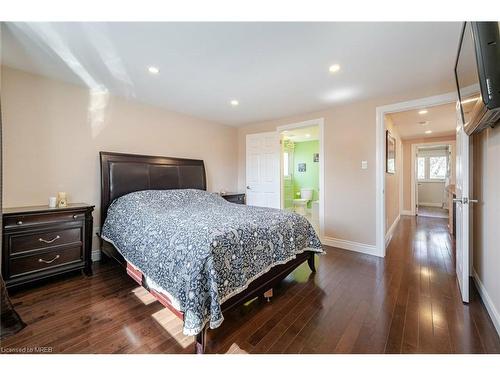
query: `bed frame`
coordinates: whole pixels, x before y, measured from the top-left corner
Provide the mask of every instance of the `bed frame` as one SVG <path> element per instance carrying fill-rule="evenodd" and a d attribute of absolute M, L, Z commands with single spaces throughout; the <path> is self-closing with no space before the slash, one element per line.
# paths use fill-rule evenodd
<path fill-rule="evenodd" d="M 188 159 L 105 152 L 100 152 L 101 180 L 101 227 L 105 221 L 108 209 L 113 200 L 123 195 L 136 191 L 152 189 L 186 189 L 190 188 L 206 190 L 206 174 L 203 160 Z M 275 266 L 271 270 L 250 283 L 246 289 L 221 304 L 222 312 L 242 304 L 256 297 L 262 296 L 267 291 L 272 288 L 306 260 L 311 270 L 315 273 L 314 258 L 314 252 L 305 251 L 292 260 L 284 264 Z M 183 319 L 183 314 L 173 307 L 167 296 L 155 290 L 150 289 L 143 274 L 127 262 L 110 242 L 101 239 L 101 250 L 108 258 L 113 258 L 126 268 L 128 274 L 141 285 L 147 289 L 156 299 L 180 318 Z M 205 349 L 206 326 L 202 331 L 196 337 L 196 353 L 204 353 Z"/>

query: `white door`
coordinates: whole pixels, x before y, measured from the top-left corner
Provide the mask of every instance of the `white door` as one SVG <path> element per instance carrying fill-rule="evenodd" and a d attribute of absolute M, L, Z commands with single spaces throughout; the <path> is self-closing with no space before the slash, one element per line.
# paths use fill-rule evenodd
<path fill-rule="evenodd" d="M 280 140 L 278 132 L 272 132 L 268 133 L 263 133 L 247 135 L 246 140 L 246 200 L 248 205 L 265 207 L 280 208 Z"/>
<path fill-rule="evenodd" d="M 463 302 L 469 303 L 469 261 L 470 257 L 469 252 L 469 137 L 464 131 L 461 116 L 457 114 L 456 147 L 456 219 L 456 271 Z"/>

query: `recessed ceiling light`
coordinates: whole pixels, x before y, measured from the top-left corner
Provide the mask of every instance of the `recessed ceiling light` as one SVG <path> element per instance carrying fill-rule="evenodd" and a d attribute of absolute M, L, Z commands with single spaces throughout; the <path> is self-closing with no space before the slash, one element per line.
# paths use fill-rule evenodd
<path fill-rule="evenodd" d="M 426 129 L 425 134 L 431 134 L 432 132 L 432 130 L 427 130 Z"/>
<path fill-rule="evenodd" d="M 340 65 L 336 64 L 334 64 L 329 67 L 329 72 L 331 73 L 335 73 L 339 71 L 340 69 Z"/>
<path fill-rule="evenodd" d="M 427 111 L 429 110 L 423 109 L 418 112 L 421 116 L 422 115 L 427 114 L 429 112 Z"/>
<path fill-rule="evenodd" d="M 153 66 L 149 66 L 148 68 L 148 72 L 152 74 L 158 74 L 160 70 L 159 69 L 158 67 Z"/>
<path fill-rule="evenodd" d="M 233 106 L 237 106 L 239 105 L 239 101 L 234 99 L 230 101 L 230 104 Z"/>

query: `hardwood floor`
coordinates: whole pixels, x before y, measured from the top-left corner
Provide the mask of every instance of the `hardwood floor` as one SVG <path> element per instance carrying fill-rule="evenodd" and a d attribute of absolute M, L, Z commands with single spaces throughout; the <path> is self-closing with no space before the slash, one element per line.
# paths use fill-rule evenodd
<path fill-rule="evenodd" d="M 439 218 L 448 218 L 449 216 L 448 210 L 439 207 L 423 206 L 419 206 L 418 209 L 418 216 L 432 217 Z"/>
<path fill-rule="evenodd" d="M 271 302 L 255 300 L 226 314 L 224 322 L 220 328 L 209 332 L 206 352 L 219 353 L 500 353 L 500 341 L 475 288 L 471 292 L 471 302 L 468 306 L 461 303 L 454 273 L 453 245 L 446 229 L 446 219 L 402 217 L 384 259 L 328 247 L 328 254 L 319 258 L 316 275 L 311 273 L 305 264 L 280 284 Z M 3 351 L 26 347 L 50 347 L 54 353 L 193 353 L 194 339 L 183 335 L 180 320 L 154 300 L 144 289 L 139 287 L 113 262 L 95 266 L 95 275 L 89 278 L 78 274 L 49 282 L 35 288 L 18 291 L 11 296 L 17 310 L 28 325 L 22 332 L 1 342 Z"/>

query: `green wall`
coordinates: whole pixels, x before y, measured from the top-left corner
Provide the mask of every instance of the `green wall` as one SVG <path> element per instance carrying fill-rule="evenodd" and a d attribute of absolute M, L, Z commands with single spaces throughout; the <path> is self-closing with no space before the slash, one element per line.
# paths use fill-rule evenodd
<path fill-rule="evenodd" d="M 295 197 L 298 198 L 297 192 L 300 192 L 300 188 L 313 188 L 313 200 L 319 200 L 319 162 L 313 162 L 313 154 L 319 153 L 319 141 L 315 140 L 316 141 L 299 142 L 295 143 L 294 156 L 294 171 L 293 176 Z M 306 163 L 306 172 L 298 172 L 298 163 Z"/>

